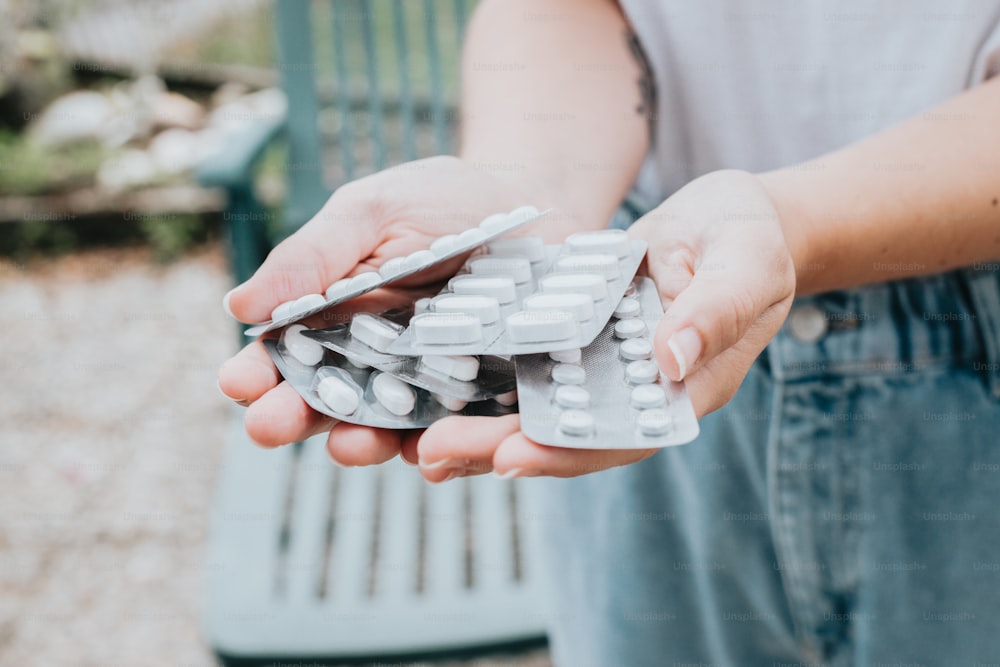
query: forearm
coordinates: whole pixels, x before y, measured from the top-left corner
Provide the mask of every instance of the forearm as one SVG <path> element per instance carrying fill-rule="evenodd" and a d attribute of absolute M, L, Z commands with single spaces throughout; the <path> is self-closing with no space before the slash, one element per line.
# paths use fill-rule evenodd
<path fill-rule="evenodd" d="M 535 205 L 557 208 L 581 227 L 603 227 L 632 184 L 648 145 L 649 95 L 642 92 L 645 71 L 629 43 L 630 32 L 618 6 L 610 0 L 484 0 L 469 26 L 463 60 L 462 156 L 472 164 L 528 186 Z"/>
<path fill-rule="evenodd" d="M 796 265 L 797 293 L 806 294 L 918 275 L 937 273 L 1000 257 L 1000 81 L 993 80 L 897 126 L 807 164 L 767 173 L 761 177 L 779 212 Z"/>

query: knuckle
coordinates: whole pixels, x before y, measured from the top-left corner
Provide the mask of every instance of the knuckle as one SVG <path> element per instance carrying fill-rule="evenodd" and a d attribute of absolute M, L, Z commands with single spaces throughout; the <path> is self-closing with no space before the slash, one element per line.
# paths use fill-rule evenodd
<path fill-rule="evenodd" d="M 724 331 L 723 332 L 725 339 L 731 343 L 741 338 L 751 324 L 756 319 L 759 312 L 756 301 L 752 294 L 745 289 L 737 289 L 730 294 L 726 300 L 727 313 L 723 320 Z"/>

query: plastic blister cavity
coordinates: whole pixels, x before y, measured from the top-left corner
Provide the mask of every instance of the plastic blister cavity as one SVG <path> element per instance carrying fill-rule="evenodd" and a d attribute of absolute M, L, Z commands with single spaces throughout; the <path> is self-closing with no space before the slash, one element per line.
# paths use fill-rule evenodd
<path fill-rule="evenodd" d="M 535 207 L 525 206 L 505 214 L 495 214 L 486 218 L 476 227 L 466 230 L 459 234 L 440 237 L 433 242 L 428 249 L 419 250 L 406 256 L 390 259 L 377 271 L 372 271 L 339 280 L 329 286 L 324 294 L 309 294 L 292 301 L 281 304 L 272 311 L 270 321 L 248 328 L 245 335 L 257 336 L 298 321 L 335 305 L 428 269 L 452 258 L 471 251 L 479 246 L 488 243 L 545 215 L 549 211 L 539 212 Z"/>
<path fill-rule="evenodd" d="M 661 374 L 653 358 L 652 335 L 663 315 L 658 293 L 652 280 L 638 277 L 633 295 L 616 304 L 619 316 L 611 319 L 592 343 L 581 350 L 567 350 L 516 356 L 516 366 L 522 432 L 529 438 L 542 444 L 581 449 L 641 449 L 683 444 L 694 439 L 700 431 L 684 384 L 672 382 Z"/>

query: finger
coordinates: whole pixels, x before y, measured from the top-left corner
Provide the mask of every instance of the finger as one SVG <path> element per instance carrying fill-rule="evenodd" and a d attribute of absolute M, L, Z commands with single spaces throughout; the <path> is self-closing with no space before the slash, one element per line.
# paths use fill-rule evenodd
<path fill-rule="evenodd" d="M 650 255 L 646 261 L 647 271 L 654 280 L 665 310 L 679 294 L 690 285 L 695 273 L 695 255 L 690 249 L 683 247 L 658 248 L 654 247 L 649 250 Z"/>
<path fill-rule="evenodd" d="M 783 302 L 790 301 L 793 293 L 783 290 L 787 282 L 776 278 L 773 272 L 761 270 L 759 260 L 744 248 L 729 244 L 704 255 L 689 284 L 678 292 L 669 305 L 655 335 L 654 345 L 657 359 L 666 375 L 674 380 L 682 380 L 742 338 L 758 318 Z M 659 266 L 651 266 L 651 272 L 658 281 Z M 669 276 L 663 281 L 669 284 Z"/>
<path fill-rule="evenodd" d="M 419 461 L 418 446 L 420 437 L 424 434 L 424 429 L 408 431 L 403 435 L 400 451 L 400 458 L 406 463 L 410 465 L 417 466 Z"/>
<path fill-rule="evenodd" d="M 313 435 L 329 430 L 336 420 L 313 411 L 287 382 L 283 382 L 250 405 L 244 416 L 244 424 L 247 433 L 252 440 L 263 447 L 274 447 L 303 440 Z"/>
<path fill-rule="evenodd" d="M 519 429 L 518 415 L 509 415 L 501 417 L 449 417 L 432 424 L 420 438 L 418 445 L 418 459 L 422 474 L 430 482 L 438 483 L 454 477 L 491 472 L 494 452 L 502 440 Z"/>
<path fill-rule="evenodd" d="M 492 462 L 495 473 L 502 478 L 548 476 L 567 478 L 578 476 L 629 464 L 645 459 L 658 451 L 654 449 L 632 450 L 593 450 L 573 449 L 541 445 L 530 440 L 518 431 L 509 435 L 499 444 Z"/>
<path fill-rule="evenodd" d="M 401 432 L 362 426 L 342 422 L 337 424 L 331 429 L 327 442 L 327 449 L 331 459 L 343 466 L 360 466 L 380 464 L 390 460 L 400 453 Z"/>
<path fill-rule="evenodd" d="M 244 322 L 259 322 L 269 319 L 271 311 L 279 304 L 308 294 L 323 293 L 330 284 L 351 272 L 358 263 L 367 258 L 376 245 L 375 226 L 363 207 L 350 204 L 347 195 L 334 194 L 317 215 L 300 229 L 273 249 L 256 273 L 248 280 L 226 295 L 224 303 L 233 316 Z"/>
<path fill-rule="evenodd" d="M 261 342 L 258 340 L 246 346 L 232 358 L 223 363 L 218 372 L 218 382 L 220 391 L 226 396 L 240 404 L 247 405 L 257 400 L 267 392 L 276 387 L 282 379 Z"/>

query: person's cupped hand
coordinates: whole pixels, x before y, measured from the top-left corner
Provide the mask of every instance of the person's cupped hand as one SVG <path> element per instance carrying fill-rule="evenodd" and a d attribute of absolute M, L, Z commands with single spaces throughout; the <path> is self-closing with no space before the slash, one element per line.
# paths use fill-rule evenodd
<path fill-rule="evenodd" d="M 765 189 L 755 177 L 742 171 L 713 172 L 690 183 L 632 226 L 628 233 L 649 243 L 645 272 L 656 282 L 666 313 L 655 335 L 656 360 L 669 379 L 686 381 L 698 417 L 721 407 L 732 397 L 753 362 L 782 325 L 795 292 L 794 268 L 777 213 Z M 424 248 L 436 237 L 469 228 L 485 215 L 524 203 L 525 192 L 499 184 L 452 158 L 433 158 L 426 174 L 387 171 L 339 190 L 312 222 L 275 248 L 255 276 L 227 296 L 232 315 L 245 322 L 263 321 L 277 304 L 310 293 L 321 292 L 338 278 L 374 268 L 389 258 Z M 345 466 L 380 464 L 398 455 L 419 467 L 427 481 L 440 482 L 457 477 L 492 472 L 501 477 L 575 476 L 635 462 L 653 454 L 656 450 L 579 450 L 541 445 L 520 434 L 518 414 L 501 417 L 448 417 L 423 430 L 393 431 L 338 422 L 313 411 L 280 376 L 260 343 L 255 341 L 222 366 L 219 375 L 220 390 L 234 400 L 248 406 L 244 422 L 250 438 L 271 448 L 329 430 L 327 445 L 331 458 Z M 554 243 L 576 230 L 571 222 L 557 218 L 534 230 Z M 446 278 L 460 264 L 458 260 L 427 280 Z"/>

